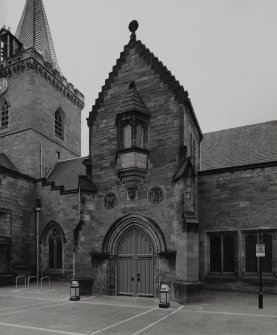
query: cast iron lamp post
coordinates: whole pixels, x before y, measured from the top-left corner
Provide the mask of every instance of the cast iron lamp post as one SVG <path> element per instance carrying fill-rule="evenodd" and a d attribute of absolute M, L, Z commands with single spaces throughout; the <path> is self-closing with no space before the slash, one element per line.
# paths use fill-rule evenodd
<path fill-rule="evenodd" d="M 262 309 L 263 307 L 263 300 L 262 283 L 262 258 L 263 257 L 259 256 L 259 308 Z M 261 233 L 262 233 L 261 229 L 259 229 L 259 244 L 262 244 L 262 237 Z"/>
<path fill-rule="evenodd" d="M 37 267 L 37 283 L 38 285 L 38 280 L 40 272 L 39 270 L 40 270 L 39 254 L 39 216 L 41 209 L 41 202 L 39 198 L 37 198 L 35 202 L 36 218 L 36 241 L 37 247 L 36 245 L 37 261 L 36 263 Z"/>

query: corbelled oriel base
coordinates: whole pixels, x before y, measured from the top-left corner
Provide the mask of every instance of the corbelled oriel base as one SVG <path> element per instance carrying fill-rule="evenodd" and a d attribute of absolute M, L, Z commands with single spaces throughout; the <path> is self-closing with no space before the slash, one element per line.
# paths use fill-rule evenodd
<path fill-rule="evenodd" d="M 201 297 L 202 283 L 198 282 L 189 282 L 178 280 L 177 280 L 173 282 L 174 292 L 174 300 L 182 304 L 198 302 L 201 301 Z"/>

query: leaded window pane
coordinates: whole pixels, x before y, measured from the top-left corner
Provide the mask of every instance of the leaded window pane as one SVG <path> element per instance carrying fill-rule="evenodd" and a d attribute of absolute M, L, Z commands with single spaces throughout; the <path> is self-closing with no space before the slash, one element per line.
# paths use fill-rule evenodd
<path fill-rule="evenodd" d="M 55 254 L 54 248 L 55 249 L 54 243 L 54 239 L 51 237 L 50 237 L 48 242 L 49 248 L 49 268 L 54 268 L 55 264 L 55 259 L 54 261 Z"/>
<path fill-rule="evenodd" d="M 143 148 L 144 146 L 144 129 L 142 125 L 138 125 L 136 128 L 136 146 Z"/>
<path fill-rule="evenodd" d="M 210 271 L 213 272 L 221 272 L 221 237 L 219 236 L 214 236 L 210 238 Z"/>
<path fill-rule="evenodd" d="M 245 271 L 248 272 L 257 272 L 258 270 L 256 254 L 256 247 L 257 239 L 255 235 L 249 235 L 245 237 Z"/>
<path fill-rule="evenodd" d="M 63 268 L 62 267 L 62 257 L 63 249 L 62 251 L 63 247 L 62 242 L 60 238 L 59 237 L 56 241 L 56 267 L 59 269 Z"/>
<path fill-rule="evenodd" d="M 232 236 L 224 236 L 223 241 L 223 256 L 224 254 L 223 270 L 225 272 L 234 272 L 234 237 Z"/>
<path fill-rule="evenodd" d="M 11 249 L 10 245 L 4 245 L 6 244 L 1 245 L 0 243 L 0 274 L 4 274 L 9 272 L 10 264 L 10 257 Z"/>
<path fill-rule="evenodd" d="M 264 234 L 263 237 L 263 242 L 265 245 L 265 257 L 262 258 L 262 271 L 271 273 L 272 271 L 272 236 L 269 234 Z"/>
<path fill-rule="evenodd" d="M 131 136 L 131 126 L 132 125 L 128 124 L 123 128 L 123 139 L 124 149 L 126 148 L 130 148 L 131 146 L 132 141 Z"/>

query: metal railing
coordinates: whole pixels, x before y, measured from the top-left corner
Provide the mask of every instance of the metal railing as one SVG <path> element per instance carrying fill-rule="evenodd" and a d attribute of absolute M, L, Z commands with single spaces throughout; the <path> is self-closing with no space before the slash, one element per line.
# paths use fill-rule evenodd
<path fill-rule="evenodd" d="M 30 279 L 33 278 L 37 278 L 37 289 L 38 287 L 38 279 L 39 281 L 38 276 L 29 276 L 28 279 L 28 289 L 30 289 Z"/>
<path fill-rule="evenodd" d="M 50 291 L 51 289 L 51 280 L 50 276 L 43 276 L 45 277 L 41 277 L 41 292 L 42 290 L 42 284 L 44 279 L 48 279 L 48 286 Z"/>
<path fill-rule="evenodd" d="M 23 278 L 24 278 L 24 288 L 26 288 L 26 276 L 24 275 L 20 275 L 16 277 L 16 290 L 18 287 L 18 279 Z"/>

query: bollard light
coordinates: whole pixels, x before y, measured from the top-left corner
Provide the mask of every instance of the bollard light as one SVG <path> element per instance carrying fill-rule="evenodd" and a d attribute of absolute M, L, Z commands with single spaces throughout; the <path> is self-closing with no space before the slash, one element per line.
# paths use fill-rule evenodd
<path fill-rule="evenodd" d="M 75 280 L 73 280 L 70 287 L 70 299 L 68 300 L 72 301 L 76 301 L 80 300 L 79 287 L 79 282 Z"/>
<path fill-rule="evenodd" d="M 170 306 L 169 301 L 169 289 L 168 285 L 164 284 L 162 284 L 160 290 L 160 295 L 159 308 L 168 308 Z"/>

